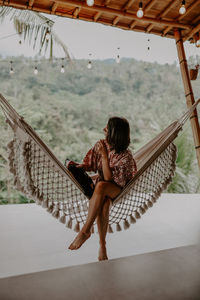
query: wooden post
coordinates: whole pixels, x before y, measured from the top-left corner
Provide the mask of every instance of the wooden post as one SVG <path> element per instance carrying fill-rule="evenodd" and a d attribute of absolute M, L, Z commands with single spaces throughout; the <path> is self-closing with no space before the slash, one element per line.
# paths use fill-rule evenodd
<path fill-rule="evenodd" d="M 188 67 L 184 48 L 181 32 L 178 28 L 174 32 L 174 34 L 176 41 L 177 50 L 180 66 L 182 77 L 184 87 L 187 106 L 189 109 L 194 103 L 195 102 L 191 83 L 189 75 Z M 199 167 L 200 169 L 200 128 L 198 120 L 197 110 L 195 109 L 190 119 L 193 135 L 195 148 L 196 150 L 197 159 Z"/>

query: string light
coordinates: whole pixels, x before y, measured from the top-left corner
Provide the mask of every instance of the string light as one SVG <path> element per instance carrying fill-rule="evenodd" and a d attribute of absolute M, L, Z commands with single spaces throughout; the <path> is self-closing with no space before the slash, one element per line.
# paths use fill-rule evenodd
<path fill-rule="evenodd" d="M 185 0 L 183 0 L 181 4 L 181 6 L 179 10 L 179 13 L 183 15 L 183 13 L 184 15 L 186 11 L 185 4 Z"/>
<path fill-rule="evenodd" d="M 93 6 L 94 4 L 94 0 L 86 0 L 87 5 L 89 6 Z"/>
<path fill-rule="evenodd" d="M 118 52 L 118 53 L 116 57 L 116 63 L 120 63 L 120 54 L 119 53 L 120 47 L 117 48 Z"/>
<path fill-rule="evenodd" d="M 90 69 L 92 68 L 92 64 L 91 59 L 92 54 L 90 52 L 89 56 L 90 58 L 88 62 L 87 68 Z"/>
<path fill-rule="evenodd" d="M 60 71 L 61 73 L 65 73 L 64 62 L 63 64 L 64 58 L 62 58 L 62 65 Z"/>
<path fill-rule="evenodd" d="M 14 62 L 10 61 L 10 73 L 11 75 L 14 74 L 14 70 L 12 66 L 12 63 Z"/>
<path fill-rule="evenodd" d="M 36 65 L 34 69 L 34 74 L 37 75 L 38 74 L 38 70 Z"/>
<path fill-rule="evenodd" d="M 138 18 L 142 18 L 144 14 L 143 9 L 143 3 L 141 2 L 139 2 L 139 8 L 137 12 L 137 16 Z"/>
<path fill-rule="evenodd" d="M 149 51 L 150 49 L 150 39 L 147 40 L 148 42 L 147 50 Z"/>
<path fill-rule="evenodd" d="M 49 41 L 50 37 L 50 32 L 47 28 L 46 35 L 46 41 Z"/>
<path fill-rule="evenodd" d="M 197 46 L 195 47 L 200 47 L 200 40 L 197 40 L 195 45 Z"/>
<path fill-rule="evenodd" d="M 60 72 L 63 73 L 65 73 L 65 69 L 63 64 L 61 67 L 61 68 Z"/>

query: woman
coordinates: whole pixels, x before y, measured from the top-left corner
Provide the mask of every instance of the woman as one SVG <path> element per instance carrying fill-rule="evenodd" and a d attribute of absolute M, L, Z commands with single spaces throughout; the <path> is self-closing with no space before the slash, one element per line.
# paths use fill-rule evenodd
<path fill-rule="evenodd" d="M 112 201 L 118 196 L 122 189 L 132 177 L 133 177 L 137 170 L 136 165 L 131 152 L 128 148 L 130 141 L 130 129 L 128 121 L 125 118 L 113 117 L 109 119 L 107 126 L 104 129 L 105 139 L 98 141 L 92 149 L 90 149 L 83 161 L 83 164 L 78 165 L 78 167 L 82 167 L 87 171 L 99 172 L 95 182 L 95 188 L 92 196 L 89 202 L 88 216 L 86 222 L 77 236 L 68 248 L 74 250 L 78 249 L 91 235 L 91 228 L 96 218 L 97 222 L 98 230 L 100 241 L 99 255 L 98 260 L 108 260 L 106 248 L 106 236 L 109 219 L 109 209 L 112 204 Z"/>

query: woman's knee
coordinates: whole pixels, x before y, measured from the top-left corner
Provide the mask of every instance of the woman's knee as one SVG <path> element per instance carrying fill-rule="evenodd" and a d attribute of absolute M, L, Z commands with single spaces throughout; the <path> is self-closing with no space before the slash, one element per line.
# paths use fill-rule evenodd
<path fill-rule="evenodd" d="M 97 183 L 95 187 L 96 192 L 103 193 L 105 192 L 105 189 L 107 185 L 107 182 L 103 181 L 101 181 Z"/>

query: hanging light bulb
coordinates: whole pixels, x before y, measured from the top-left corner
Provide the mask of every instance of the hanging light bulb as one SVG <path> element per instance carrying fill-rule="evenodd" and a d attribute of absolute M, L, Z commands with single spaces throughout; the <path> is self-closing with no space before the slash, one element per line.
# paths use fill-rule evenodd
<path fill-rule="evenodd" d="M 116 58 L 116 63 L 120 63 L 120 55 L 118 54 Z"/>
<path fill-rule="evenodd" d="M 120 47 L 118 47 L 117 50 L 118 53 L 115 60 L 117 62 L 115 63 L 120 63 L 120 57 L 119 50 L 120 52 Z"/>
<path fill-rule="evenodd" d="M 94 0 L 86 0 L 87 5 L 89 6 L 93 6 L 94 4 Z"/>
<path fill-rule="evenodd" d="M 92 67 L 92 63 L 93 62 L 89 61 L 87 67 L 89 69 L 93 68 Z"/>
<path fill-rule="evenodd" d="M 34 70 L 34 74 L 37 75 L 38 74 L 38 70 L 36 66 L 35 66 Z"/>
<path fill-rule="evenodd" d="M 46 35 L 46 41 L 49 41 L 50 37 L 50 32 L 47 28 Z"/>
<path fill-rule="evenodd" d="M 196 41 L 196 47 L 200 47 L 200 39 Z"/>
<path fill-rule="evenodd" d="M 64 62 L 64 58 L 62 58 L 62 65 L 60 71 L 61 73 L 65 73 Z"/>
<path fill-rule="evenodd" d="M 92 63 L 91 58 L 92 54 L 90 52 L 89 57 L 89 59 L 87 67 L 89 69 L 93 68 L 92 67 Z"/>
<path fill-rule="evenodd" d="M 64 65 L 62 65 L 60 71 L 61 73 L 65 73 L 65 70 Z"/>
<path fill-rule="evenodd" d="M 183 13 L 184 15 L 186 11 L 185 4 L 185 0 L 183 0 L 181 6 L 179 10 L 179 13 L 183 15 Z"/>
<path fill-rule="evenodd" d="M 144 14 L 143 10 L 143 6 L 142 2 L 139 2 L 139 8 L 137 12 L 137 16 L 138 18 L 142 18 Z"/>
<path fill-rule="evenodd" d="M 148 39 L 148 45 L 147 49 L 149 52 L 150 48 L 150 39 Z"/>
<path fill-rule="evenodd" d="M 12 63 L 14 62 L 10 61 L 10 73 L 11 75 L 14 74 L 14 70 L 12 66 Z"/>

